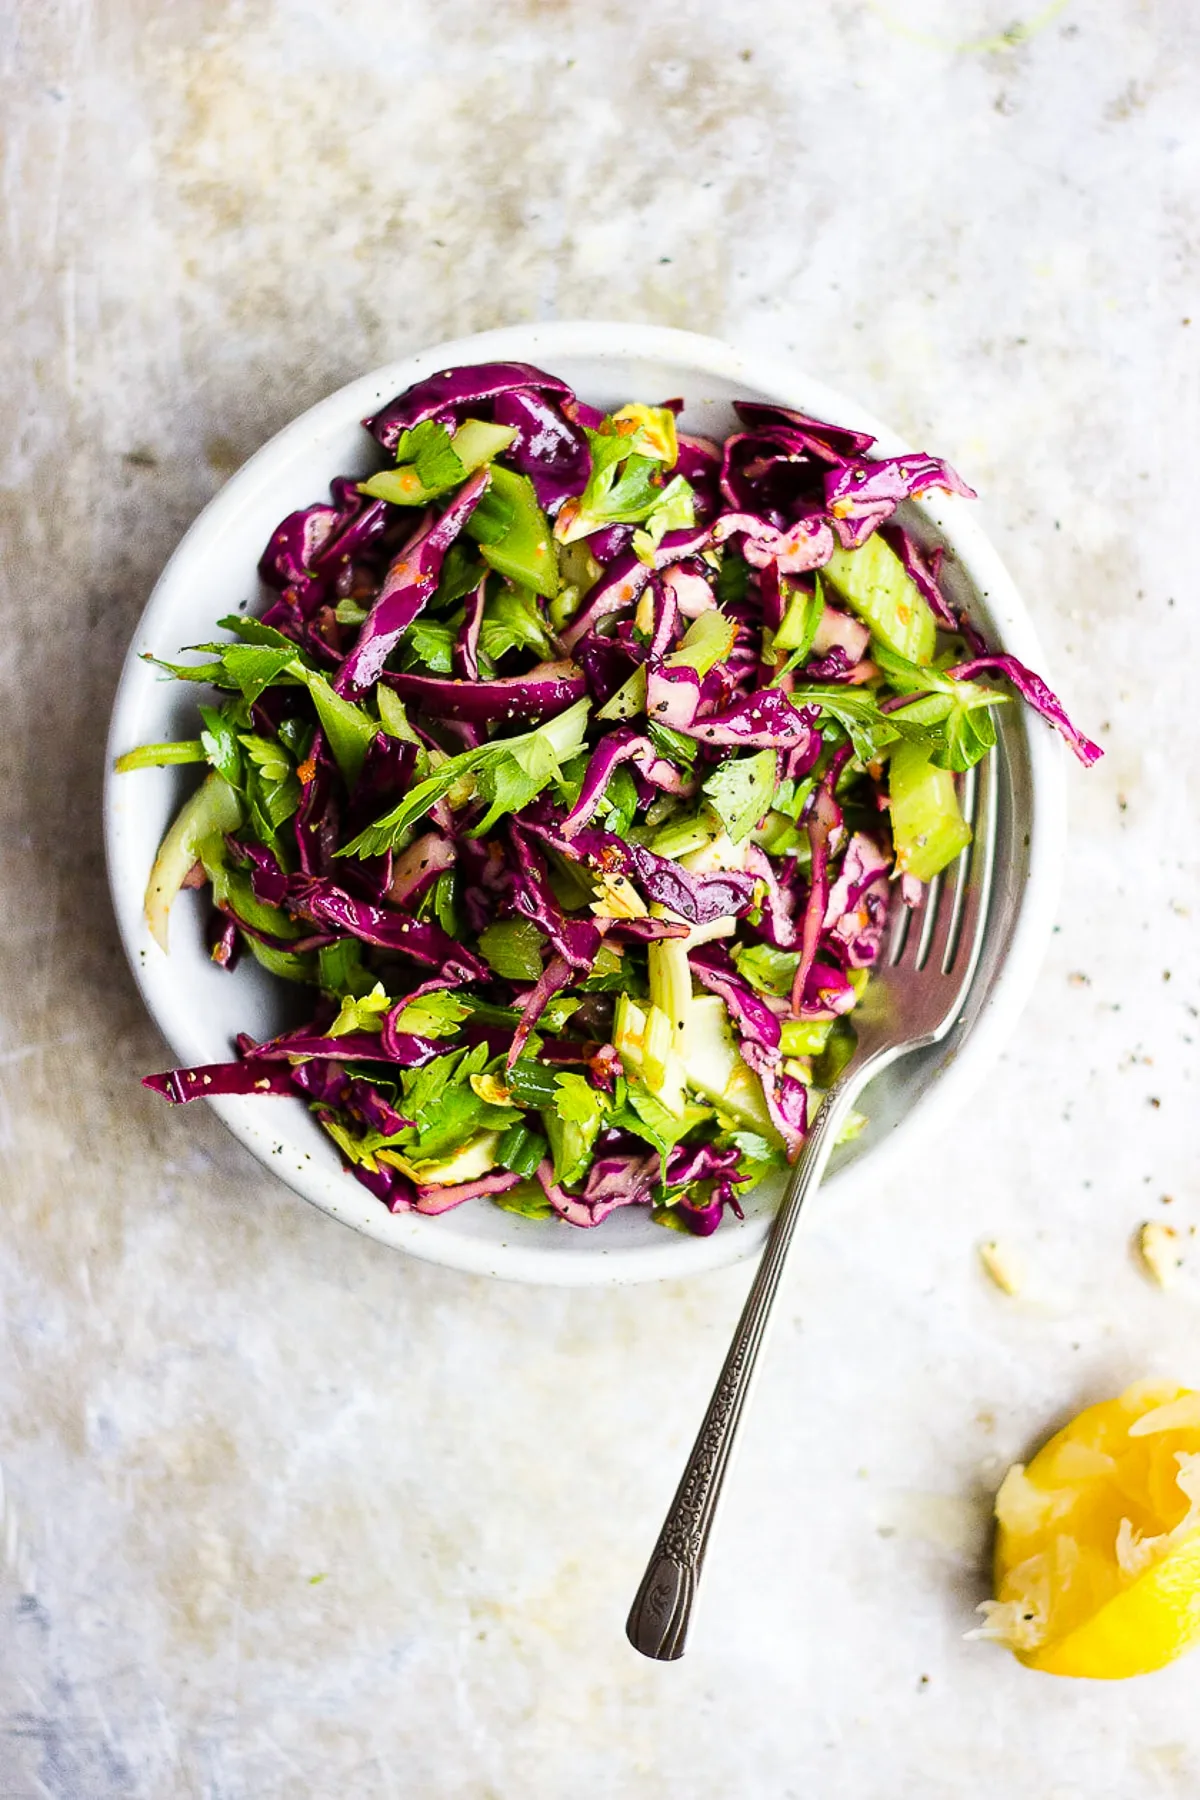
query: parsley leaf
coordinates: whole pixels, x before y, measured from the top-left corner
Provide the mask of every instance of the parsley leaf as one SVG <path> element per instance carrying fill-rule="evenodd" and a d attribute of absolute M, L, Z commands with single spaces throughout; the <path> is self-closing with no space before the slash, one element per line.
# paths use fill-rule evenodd
<path fill-rule="evenodd" d="M 450 435 L 445 426 L 433 419 L 426 419 L 401 434 L 396 447 L 396 464 L 413 464 L 423 487 L 428 490 L 440 491 L 455 486 L 465 478 L 466 469 L 452 446 Z"/>
<path fill-rule="evenodd" d="M 393 1004 L 380 983 L 376 982 L 370 992 L 361 996 L 348 995 L 343 998 L 339 1014 L 327 1029 L 327 1035 L 334 1038 L 360 1032 L 378 1033 L 382 1031 L 384 1015 Z"/>
<path fill-rule="evenodd" d="M 240 789 L 242 785 L 243 760 L 236 729 L 226 710 L 200 705 L 199 710 L 205 726 L 201 739 L 207 760 L 234 788 Z"/>
<path fill-rule="evenodd" d="M 408 629 L 405 639 L 405 667 L 417 662 L 436 675 L 452 675 L 454 666 L 454 649 L 458 629 L 450 623 L 426 618 L 417 618 Z"/>
<path fill-rule="evenodd" d="M 496 922 L 485 928 L 478 940 L 478 950 L 497 974 L 508 980 L 536 982 L 542 974 L 542 951 L 546 941 L 544 935 L 531 921 L 524 919 L 510 919 Z"/>
<path fill-rule="evenodd" d="M 471 550 L 460 540 L 451 545 L 443 562 L 434 603 L 435 608 L 439 611 L 447 610 L 475 589 L 486 572 L 486 565 L 474 557 Z"/>
<path fill-rule="evenodd" d="M 703 783 L 703 792 L 724 824 L 730 840 L 736 844 L 746 838 L 769 809 L 775 789 L 777 774 L 777 752 L 771 748 L 748 756 L 736 757 L 720 765 Z"/>
<path fill-rule="evenodd" d="M 480 631 L 479 644 L 481 650 L 494 664 L 513 649 L 529 650 L 540 660 L 547 661 L 553 659 L 554 649 L 532 592 L 525 589 L 507 588 L 488 598 Z"/>
<path fill-rule="evenodd" d="M 412 788 L 395 809 L 379 818 L 335 855 L 365 857 L 382 854 L 399 843 L 407 830 L 466 775 L 474 775 L 478 783 L 484 770 L 505 764 L 503 772 L 492 779 L 492 791 L 485 796 L 491 801 L 490 822 L 515 803 L 526 805 L 556 773 L 559 759 L 575 754 L 582 744 L 589 714 L 589 702 L 583 699 L 533 731 L 513 738 L 494 740 L 445 761 L 432 775 Z M 539 771 L 536 784 L 530 771 L 535 768 Z"/>
<path fill-rule="evenodd" d="M 609 1108 L 609 1101 L 604 1093 L 591 1085 L 584 1076 L 569 1072 L 559 1074 L 553 1101 L 554 1109 L 560 1121 L 589 1127 L 598 1123 Z"/>
<path fill-rule="evenodd" d="M 885 746 L 899 739 L 902 734 L 894 718 L 880 710 L 878 697 L 868 689 L 856 687 L 812 685 L 796 687 L 790 697 L 795 706 L 816 706 L 836 720 L 849 738 L 856 758 L 863 763 L 874 761 Z"/>
<path fill-rule="evenodd" d="M 876 642 L 871 655 L 892 686 L 900 693 L 917 695 L 915 699 L 887 716 L 898 736 L 922 739 L 930 744 L 931 762 L 942 768 L 961 773 L 975 764 L 997 742 L 991 708 L 1007 702 L 1011 696 L 977 683 L 953 680 L 942 668 L 918 666 Z"/>
<path fill-rule="evenodd" d="M 325 992 L 337 995 L 361 996 L 369 991 L 373 984 L 373 977 L 362 960 L 362 946 L 358 939 L 346 938 L 320 948 L 317 953 L 318 986 Z"/>
<path fill-rule="evenodd" d="M 419 998 L 404 1007 L 395 1020 L 395 1027 L 398 1031 L 428 1038 L 434 1038 L 455 1035 L 461 1022 L 471 1015 L 471 1006 L 448 990 L 437 990 Z"/>
<path fill-rule="evenodd" d="M 285 672 L 289 672 L 296 655 L 294 644 L 282 649 L 250 644 L 234 644 L 225 650 L 222 657 L 224 670 L 248 702 L 252 703 Z"/>
<path fill-rule="evenodd" d="M 789 997 L 799 958 L 797 953 L 779 950 L 761 942 L 752 945 L 736 946 L 732 953 L 734 962 L 740 975 L 758 992 L 781 998 Z"/>

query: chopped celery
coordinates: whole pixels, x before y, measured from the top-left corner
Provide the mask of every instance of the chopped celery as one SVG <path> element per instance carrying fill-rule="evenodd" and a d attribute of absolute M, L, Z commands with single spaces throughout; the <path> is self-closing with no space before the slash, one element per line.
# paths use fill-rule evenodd
<path fill-rule="evenodd" d="M 915 664 L 926 665 L 932 661 L 936 642 L 936 623 L 932 611 L 890 546 L 876 532 L 857 551 L 836 550 L 821 572 L 839 598 L 869 626 L 872 632 L 887 647 Z"/>
<path fill-rule="evenodd" d="M 514 1215 L 536 1220 L 545 1220 L 555 1217 L 554 1210 L 537 1181 L 525 1179 L 512 1188 L 492 1196 L 494 1204 L 501 1209 Z"/>
<path fill-rule="evenodd" d="M 243 935 L 243 941 L 248 947 L 255 960 L 272 975 L 304 985 L 312 985 L 317 972 L 316 958 L 313 954 L 284 951 L 268 945 L 248 935 Z"/>
<path fill-rule="evenodd" d="M 645 1012 L 630 999 L 627 993 L 621 992 L 617 998 L 614 1014 L 613 1042 L 627 1074 L 639 1075 L 642 1071 L 644 1041 L 647 1021 Z"/>
<path fill-rule="evenodd" d="M 702 811 L 684 817 L 670 819 L 650 837 L 648 846 L 655 854 L 676 859 L 706 847 L 721 833 L 722 827 L 712 814 L 707 816 Z"/>
<path fill-rule="evenodd" d="M 761 1082 L 741 1057 L 734 1042 L 724 1002 L 717 995 L 696 996 L 691 1003 L 687 1052 L 684 1061 L 686 1085 L 740 1125 L 749 1126 L 775 1142 L 778 1137 L 765 1103 Z"/>
<path fill-rule="evenodd" d="M 556 1109 L 547 1108 L 540 1113 L 552 1156 L 555 1181 L 569 1183 L 580 1179 L 588 1169 L 604 1115 L 600 1107 L 584 1118 L 562 1119 Z"/>
<path fill-rule="evenodd" d="M 205 747 L 200 739 L 144 744 L 116 759 L 113 770 L 118 773 L 127 773 L 142 769 L 181 764 L 199 763 L 207 760 Z"/>
<path fill-rule="evenodd" d="M 481 553 L 485 561 L 499 573 L 553 601 L 559 589 L 559 568 L 550 529 L 530 479 L 500 466 L 492 465 L 489 491 L 510 507 L 511 515 L 503 534 L 493 540 L 481 543 Z M 474 514 L 466 521 L 465 532 L 478 538 L 475 518 Z"/>
<path fill-rule="evenodd" d="M 823 1051 L 832 1027 L 832 1021 L 813 1021 L 789 1019 L 781 1022 L 781 1048 L 785 1056 L 801 1057 L 818 1055 Z"/>
<path fill-rule="evenodd" d="M 678 649 L 664 659 L 665 667 L 689 667 L 702 677 L 728 656 L 735 642 L 737 630 L 736 622 L 728 618 L 717 608 L 710 608 L 701 613 L 689 626 Z"/>
<path fill-rule="evenodd" d="M 532 1176 L 547 1153 L 547 1144 L 544 1138 L 523 1121 L 509 1128 L 502 1136 L 497 1147 L 496 1160 L 500 1167 L 525 1177 Z"/>
<path fill-rule="evenodd" d="M 824 605 L 819 576 L 811 593 L 799 587 L 791 589 L 786 609 L 779 627 L 774 635 L 773 646 L 776 651 L 791 651 L 806 655 L 811 648 Z"/>
<path fill-rule="evenodd" d="M 515 429 L 475 419 L 466 419 L 451 438 L 443 437 L 434 450 L 435 462 L 419 452 L 414 462 L 378 473 L 360 485 L 360 492 L 395 505 L 420 506 L 457 485 L 469 474 L 488 463 L 510 446 L 517 434 Z"/>
<path fill-rule="evenodd" d="M 149 877 L 144 904 L 146 921 L 151 934 L 165 953 L 168 949 L 168 915 L 171 904 L 207 842 L 237 828 L 242 823 L 242 807 L 237 795 L 223 777 L 214 770 L 184 804 L 161 844 Z"/>
<path fill-rule="evenodd" d="M 652 1013 L 656 1009 L 667 1019 L 670 1029 L 672 1047 L 681 1054 L 685 1052 L 692 996 L 692 978 L 685 947 L 680 939 L 665 938 L 648 943 L 647 955 Z"/>
<path fill-rule="evenodd" d="M 515 428 L 467 417 L 451 437 L 451 446 L 468 474 L 490 462 L 510 447 L 518 434 Z"/>
<path fill-rule="evenodd" d="M 496 1154 L 501 1134 L 492 1130 L 484 1130 L 474 1134 L 463 1144 L 445 1156 L 418 1161 L 405 1160 L 407 1172 L 422 1185 L 434 1184 L 451 1186 L 477 1179 L 490 1172 L 496 1165 Z"/>
<path fill-rule="evenodd" d="M 822 1051 L 813 1066 L 813 1080 L 824 1088 L 830 1087 L 849 1063 L 856 1047 L 857 1035 L 850 1018 L 840 1017 L 829 1026 L 829 1037 Z"/>
<path fill-rule="evenodd" d="M 638 665 L 623 684 L 597 712 L 596 717 L 602 720 L 625 720 L 645 711 L 646 705 L 647 678 L 645 664 Z"/>
<path fill-rule="evenodd" d="M 961 814 L 953 774 L 934 765 L 926 748 L 917 742 L 903 742 L 893 747 L 889 764 L 890 815 L 898 871 L 926 882 L 950 864 L 971 841 L 971 830 Z"/>
<path fill-rule="evenodd" d="M 668 1065 L 673 1045 L 673 1033 L 670 1017 L 653 1001 L 647 1012 L 642 1051 L 642 1061 L 646 1085 L 652 1093 L 658 1094 L 666 1082 Z"/>

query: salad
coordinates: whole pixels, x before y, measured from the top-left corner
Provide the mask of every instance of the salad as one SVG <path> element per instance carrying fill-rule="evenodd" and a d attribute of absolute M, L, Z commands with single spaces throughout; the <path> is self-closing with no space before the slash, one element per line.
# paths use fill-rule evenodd
<path fill-rule="evenodd" d="M 994 709 L 1021 695 L 1090 763 L 1099 755 L 1032 671 L 985 645 L 939 584 L 940 552 L 924 553 L 894 517 L 900 502 L 934 488 L 972 495 L 946 463 L 924 454 L 872 459 L 871 438 L 770 403 L 737 402 L 739 429 L 721 445 L 679 430 L 680 401 L 626 404 L 605 415 L 537 367 L 502 363 L 448 369 L 414 385 L 365 423 L 389 462 L 368 480 L 334 479 L 330 497 L 282 520 L 259 565 L 271 601 L 261 617 L 223 617 L 224 636 L 161 668 L 210 692 L 193 740 L 143 746 L 118 760 L 122 772 L 191 761 L 208 770 L 164 837 L 146 889 L 148 927 L 165 952 L 170 904 L 183 886 L 207 891 L 211 958 L 227 971 L 246 955 L 305 994 L 306 1021 L 262 1043 L 240 1035 L 230 1061 L 145 1077 L 172 1103 L 225 1093 L 299 1096 L 334 1143 L 347 1169 L 391 1210 L 435 1214 L 480 1197 L 521 1215 L 595 1227 L 618 1207 L 642 1205 L 663 1225 L 705 1235 L 738 1209 L 738 1189 L 797 1156 L 821 1095 L 853 1051 L 855 1011 L 880 948 L 892 895 L 909 905 L 970 840 L 954 781 L 995 743 Z"/>

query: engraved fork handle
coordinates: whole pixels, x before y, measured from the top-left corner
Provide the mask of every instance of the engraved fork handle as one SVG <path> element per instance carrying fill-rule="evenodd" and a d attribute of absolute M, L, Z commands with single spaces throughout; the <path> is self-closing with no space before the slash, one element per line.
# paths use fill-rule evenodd
<path fill-rule="evenodd" d="M 857 1057 L 826 1095 L 789 1180 L 711 1400 L 625 1626 L 630 1643 L 642 1654 L 656 1660 L 676 1660 L 683 1654 L 697 1586 L 730 1455 L 799 1215 L 807 1194 L 819 1184 L 841 1126 L 872 1069 Z"/>

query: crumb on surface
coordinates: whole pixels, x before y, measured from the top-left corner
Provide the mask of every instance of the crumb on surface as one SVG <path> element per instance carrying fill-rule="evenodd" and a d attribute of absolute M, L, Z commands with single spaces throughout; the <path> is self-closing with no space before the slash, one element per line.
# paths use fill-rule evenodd
<path fill-rule="evenodd" d="M 982 1267 L 993 1284 L 1006 1295 L 1015 1296 L 1021 1289 L 1021 1271 L 1011 1251 L 994 1240 L 987 1240 L 979 1245 L 979 1257 Z"/>
<path fill-rule="evenodd" d="M 1157 1222 L 1146 1222 L 1139 1229 L 1136 1242 L 1141 1260 L 1149 1276 L 1161 1287 L 1168 1287 L 1176 1279 L 1182 1260 L 1178 1252 L 1178 1234 L 1174 1228 Z"/>

